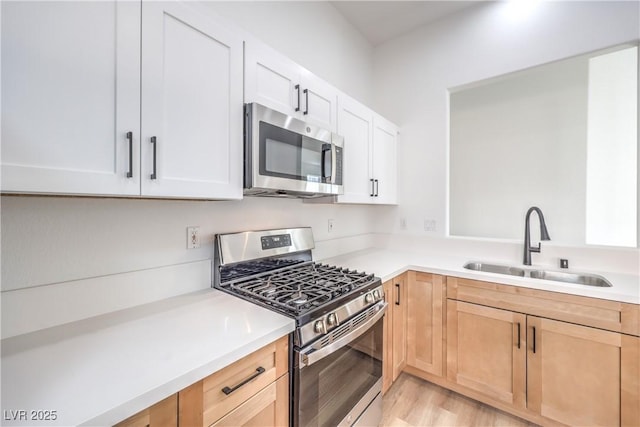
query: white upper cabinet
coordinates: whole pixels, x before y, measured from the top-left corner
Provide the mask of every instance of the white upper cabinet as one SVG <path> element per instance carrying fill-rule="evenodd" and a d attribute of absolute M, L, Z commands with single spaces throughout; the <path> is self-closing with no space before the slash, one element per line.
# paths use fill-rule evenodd
<path fill-rule="evenodd" d="M 385 204 L 397 204 L 397 139 L 398 131 L 396 126 L 379 115 L 374 113 L 373 122 L 373 136 L 372 140 L 373 152 L 373 174 L 375 190 L 375 196 L 376 203 Z"/>
<path fill-rule="evenodd" d="M 245 103 L 255 102 L 276 110 L 288 115 L 295 116 L 301 111 L 301 90 L 299 86 L 299 68 L 296 64 L 256 41 L 246 41 L 245 46 L 245 62 L 244 66 L 245 92 Z"/>
<path fill-rule="evenodd" d="M 139 152 L 140 112 L 140 3 L 128 2 L 2 2 L 2 154 L 2 192 L 125 195 L 138 195 L 140 190 Z"/>
<path fill-rule="evenodd" d="M 2 2 L 2 192 L 136 196 L 223 199 L 242 198 L 242 36 L 183 2 L 79 2 Z"/>
<path fill-rule="evenodd" d="M 253 38 L 245 43 L 245 103 L 255 102 L 286 114 L 317 125 L 335 132 L 336 128 L 336 110 L 338 91 L 333 87 L 291 60 Z"/>
<path fill-rule="evenodd" d="M 393 204 L 397 204 L 397 127 L 391 123 L 363 105 L 345 95 L 341 94 L 338 100 L 338 134 L 345 137 L 344 158 L 344 194 L 337 197 L 337 203 Z"/>
<path fill-rule="evenodd" d="M 142 29 L 142 194 L 146 196 L 175 196 L 201 198 L 242 198 L 242 126 L 243 108 L 242 85 L 243 60 L 242 55 L 243 41 L 241 36 L 229 30 L 181 2 L 143 2 Z"/>
<path fill-rule="evenodd" d="M 302 70 L 301 77 L 302 96 L 303 98 L 302 104 L 303 108 L 302 114 L 305 121 L 313 122 L 335 132 L 337 119 L 337 98 L 338 94 L 337 90 L 323 80 L 314 75 L 306 70 Z"/>
<path fill-rule="evenodd" d="M 350 98 L 340 95 L 338 109 L 338 133 L 343 136 L 345 141 L 343 167 L 343 180 L 344 194 L 337 198 L 338 202 L 351 203 L 371 203 L 374 195 L 374 186 L 372 166 L 372 147 L 373 115 L 370 109 Z"/>

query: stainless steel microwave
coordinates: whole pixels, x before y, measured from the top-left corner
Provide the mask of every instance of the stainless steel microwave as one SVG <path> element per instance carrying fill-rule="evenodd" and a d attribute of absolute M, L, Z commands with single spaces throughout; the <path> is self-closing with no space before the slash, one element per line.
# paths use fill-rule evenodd
<path fill-rule="evenodd" d="M 244 137 L 245 141 L 244 158 L 244 194 L 260 196 L 310 197 L 343 194 L 343 152 L 344 138 L 327 130 L 273 110 L 256 103 L 245 104 Z"/>

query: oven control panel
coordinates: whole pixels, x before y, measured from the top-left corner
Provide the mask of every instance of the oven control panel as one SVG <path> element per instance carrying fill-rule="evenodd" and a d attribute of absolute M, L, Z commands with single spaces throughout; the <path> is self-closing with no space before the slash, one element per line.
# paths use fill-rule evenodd
<path fill-rule="evenodd" d="M 260 237 L 262 250 L 265 250 L 278 248 L 291 246 L 291 234 L 283 234 L 279 235 L 265 236 Z"/>
<path fill-rule="evenodd" d="M 344 322 L 383 300 L 384 298 L 383 288 L 381 285 L 362 293 L 344 305 L 322 316 L 315 319 L 299 328 L 299 337 L 298 345 L 303 345 L 331 332 L 335 328 L 339 327 Z"/>

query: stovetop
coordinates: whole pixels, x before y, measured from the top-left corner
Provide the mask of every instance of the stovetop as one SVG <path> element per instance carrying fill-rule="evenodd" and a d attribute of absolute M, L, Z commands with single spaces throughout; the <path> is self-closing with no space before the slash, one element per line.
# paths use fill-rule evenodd
<path fill-rule="evenodd" d="M 374 288 L 380 287 L 381 281 L 373 275 L 344 268 L 312 262 L 312 250 L 315 246 L 311 227 L 294 228 L 239 232 L 216 235 L 214 241 L 213 286 L 219 289 L 295 319 L 296 323 L 299 328 L 322 319 L 334 311 L 353 301 L 363 301 L 357 304 L 357 310 L 364 309 L 378 300 L 382 294 L 381 290 L 377 289 L 374 297 Z M 349 316 L 357 314 L 349 312 Z"/>
<path fill-rule="evenodd" d="M 336 302 L 343 301 L 349 295 L 371 287 L 366 285 L 379 284 L 379 280 L 374 275 L 338 267 L 310 262 L 302 262 L 301 264 L 253 275 L 247 278 L 227 281 L 221 280 L 219 288 L 289 316 L 296 318 L 300 324 L 315 315 L 326 311 L 334 307 Z M 296 260 L 286 260 L 285 264 L 297 264 Z M 271 259 L 266 267 L 274 267 Z M 235 275 L 228 273 L 221 276 L 230 277 Z M 252 267 L 242 266 L 241 270 L 246 270 Z"/>

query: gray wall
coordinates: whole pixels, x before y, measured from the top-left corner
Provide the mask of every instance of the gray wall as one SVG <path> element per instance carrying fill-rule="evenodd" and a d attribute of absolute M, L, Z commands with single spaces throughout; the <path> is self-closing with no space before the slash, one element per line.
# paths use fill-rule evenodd
<path fill-rule="evenodd" d="M 587 58 L 577 58 L 546 65 L 455 91 L 450 98 L 450 234 L 454 236 L 467 236 L 512 239 L 521 239 L 523 235 L 523 213 L 531 206 L 539 206 L 547 219 L 553 241 L 581 245 L 585 243 L 588 69 Z"/>

